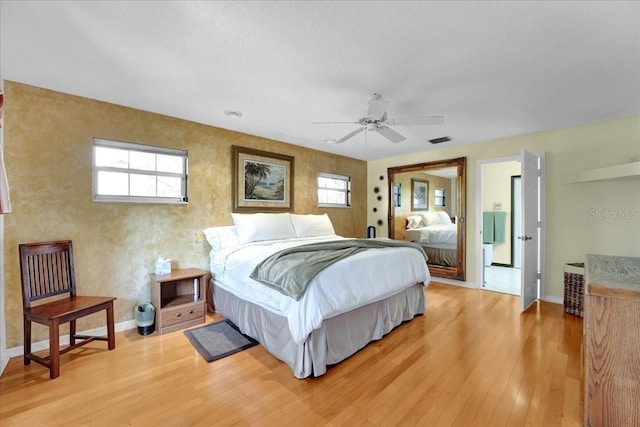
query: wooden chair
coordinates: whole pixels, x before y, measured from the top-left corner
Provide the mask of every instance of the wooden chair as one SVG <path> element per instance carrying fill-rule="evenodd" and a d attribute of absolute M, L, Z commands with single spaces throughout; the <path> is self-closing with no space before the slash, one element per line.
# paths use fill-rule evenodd
<path fill-rule="evenodd" d="M 116 297 L 77 296 L 72 241 L 62 241 L 24 244 L 19 245 L 23 306 L 24 336 L 24 364 L 29 365 L 32 360 L 48 368 L 51 380 L 59 376 L 60 355 L 95 340 L 108 341 L 108 350 L 115 349 L 115 336 L 113 302 Z M 107 337 L 100 337 L 76 334 L 76 320 L 80 318 L 106 309 L 107 329 Z M 49 356 L 41 357 L 31 353 L 31 325 L 32 321 L 49 327 Z M 70 323 L 69 338 L 69 346 L 60 350 L 59 330 L 60 324 Z M 68 298 L 57 299 L 32 306 L 32 302 L 63 294 L 69 294 Z M 82 340 L 76 344 L 76 339 Z"/>

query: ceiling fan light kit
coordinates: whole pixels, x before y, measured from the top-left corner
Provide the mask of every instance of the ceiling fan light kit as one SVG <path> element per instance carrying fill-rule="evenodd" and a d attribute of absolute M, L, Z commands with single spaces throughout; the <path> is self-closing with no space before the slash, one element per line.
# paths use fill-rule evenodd
<path fill-rule="evenodd" d="M 433 125 L 442 125 L 444 118 L 443 116 L 417 116 L 412 120 L 397 120 L 388 117 L 386 109 L 390 102 L 377 93 L 373 93 L 369 101 L 369 106 L 367 115 L 354 122 L 315 122 L 312 124 L 357 124 L 361 127 L 337 140 L 331 139 L 326 139 L 325 143 L 342 143 L 352 138 L 362 132 L 372 131 L 378 133 L 393 143 L 398 143 L 407 139 L 389 126 Z"/>

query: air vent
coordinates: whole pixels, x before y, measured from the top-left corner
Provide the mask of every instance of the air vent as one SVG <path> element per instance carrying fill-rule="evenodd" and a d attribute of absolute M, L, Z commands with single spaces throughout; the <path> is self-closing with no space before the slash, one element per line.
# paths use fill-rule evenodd
<path fill-rule="evenodd" d="M 428 142 L 432 143 L 433 144 L 437 144 L 451 141 L 453 139 L 445 135 L 445 137 L 442 137 L 428 140 Z"/>

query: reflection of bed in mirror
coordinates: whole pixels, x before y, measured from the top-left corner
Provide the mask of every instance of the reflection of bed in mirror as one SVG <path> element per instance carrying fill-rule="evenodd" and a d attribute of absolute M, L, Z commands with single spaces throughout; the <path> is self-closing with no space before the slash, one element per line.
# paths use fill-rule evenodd
<path fill-rule="evenodd" d="M 457 226 L 452 221 L 448 213 L 444 211 L 429 211 L 407 217 L 407 223 L 404 238 L 405 240 L 415 242 L 422 246 L 428 256 L 430 264 L 445 266 L 455 266 L 457 263 Z"/>
<path fill-rule="evenodd" d="M 466 223 L 465 219 L 466 197 L 466 157 L 454 158 L 388 168 L 389 188 L 389 208 L 388 237 L 394 239 L 414 241 L 422 246 L 429 257 L 428 265 L 432 276 L 465 281 L 465 252 L 466 240 L 465 233 Z M 414 224 L 408 228 L 409 217 L 435 214 L 442 211 L 443 217 L 448 214 L 451 224 L 442 224 L 436 227 L 426 223 L 421 226 Z M 417 181 L 424 182 L 429 196 L 420 207 L 415 205 L 415 189 L 413 184 Z"/>

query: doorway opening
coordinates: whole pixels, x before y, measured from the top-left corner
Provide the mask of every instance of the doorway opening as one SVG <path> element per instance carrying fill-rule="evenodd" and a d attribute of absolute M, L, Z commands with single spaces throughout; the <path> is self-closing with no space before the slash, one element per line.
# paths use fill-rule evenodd
<path fill-rule="evenodd" d="M 523 309 L 536 299 L 544 297 L 544 248 L 543 216 L 544 210 L 544 153 L 536 155 L 525 150 L 521 156 L 478 161 L 476 189 L 479 196 L 476 202 L 477 221 L 479 233 L 476 250 L 477 258 L 477 275 L 482 289 L 511 294 L 520 296 L 523 303 Z M 524 191 L 524 162 L 526 158 L 528 190 Z M 527 268 L 524 267 L 525 247 L 527 251 Z M 531 193 L 531 184 L 534 188 L 535 195 Z M 527 201 L 527 211 L 522 204 Z M 532 259 L 532 249 L 535 254 Z"/>
<path fill-rule="evenodd" d="M 484 164 L 482 168 L 482 213 L 483 219 L 482 226 L 483 273 L 482 288 L 489 290 L 516 295 L 520 295 L 520 268 L 521 262 L 517 237 L 520 226 L 520 188 L 518 187 L 521 170 L 521 163 L 518 159 Z"/>

